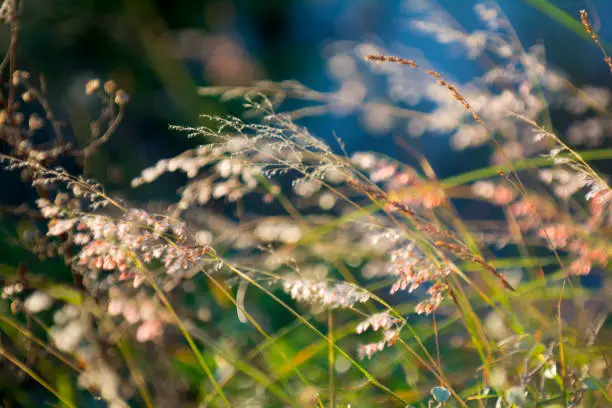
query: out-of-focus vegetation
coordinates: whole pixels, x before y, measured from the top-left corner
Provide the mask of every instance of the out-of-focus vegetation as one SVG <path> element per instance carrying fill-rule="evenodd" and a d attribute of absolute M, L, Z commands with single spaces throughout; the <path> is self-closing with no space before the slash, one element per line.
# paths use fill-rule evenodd
<path fill-rule="evenodd" d="M 329 407 L 411 406 L 436 407 L 611 407 L 609 273 L 612 193 L 608 177 L 612 123 L 608 3 L 593 2 L 577 7 L 547 0 L 484 2 L 329 0 L 263 1 L 79 1 L 3 0 L 0 13 L 5 58 L 0 66 L 0 286 L 0 407 L 32 406 Z M 548 49 L 533 41 L 543 27 L 560 34 Z M 534 11 L 517 18 L 517 9 Z"/>

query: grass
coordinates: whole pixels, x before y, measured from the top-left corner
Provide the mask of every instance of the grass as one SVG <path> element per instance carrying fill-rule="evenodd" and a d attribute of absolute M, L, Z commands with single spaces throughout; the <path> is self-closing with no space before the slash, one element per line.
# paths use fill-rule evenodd
<path fill-rule="evenodd" d="M 2 234 L 25 254 L 20 264 L 1 267 L 3 287 L 0 308 L 0 354 L 7 364 L 0 369 L 1 406 L 85 406 L 101 399 L 109 406 L 371 407 L 375 406 L 464 407 L 605 407 L 610 401 L 608 281 L 612 192 L 599 164 L 612 158 L 605 144 L 589 149 L 574 144 L 564 130 L 553 131 L 550 99 L 574 107 L 588 91 L 563 80 L 552 86 L 546 82 L 560 74 L 529 59 L 535 56 L 523 48 L 498 8 L 479 10 L 492 42 L 474 45 L 472 35 L 444 26 L 424 25 L 434 35 L 444 35 L 483 54 L 495 55 L 506 78 L 516 73 L 521 79 L 498 88 L 481 77 L 468 84 L 455 84 L 423 62 L 379 53 L 355 56 L 355 63 L 380 64 L 381 73 L 423 75 L 431 85 L 420 90 L 436 107 L 418 114 L 400 104 L 387 111 L 406 121 L 423 120 L 428 132 L 437 133 L 440 121 L 451 117 L 453 137 L 471 137 L 468 145 L 486 144 L 492 153 L 491 165 L 439 180 L 433 166 L 405 140 L 397 145 L 415 158 L 415 166 L 375 153 L 349 154 L 341 141 L 333 148 L 296 122 L 305 110 L 282 112 L 284 97 L 304 99 L 314 104 L 313 112 L 330 111 L 337 95 L 286 83 L 237 88 L 217 87 L 203 93 L 241 99 L 254 119 L 210 117 L 206 127 L 176 127 L 206 144 L 144 170 L 133 187 L 153 182 L 167 172 L 182 172 L 188 175 L 178 204 L 158 206 L 126 202 L 86 177 L 86 159 L 75 174 L 57 167 L 63 157 L 92 157 L 117 129 L 125 114 L 126 96 L 114 83 L 89 82 L 87 92 L 103 106 L 88 144 L 69 146 L 55 116 L 45 115 L 54 136 L 52 146 L 24 144 L 19 139 L 33 131 L 15 117 L 21 107 L 16 104 L 4 111 L 3 166 L 20 174 L 39 199 L 3 210 L 16 222 Z M 600 46 L 607 63 L 606 49 L 584 13 L 574 20 L 547 1 L 527 1 Z M 25 72 L 14 69 L 15 55 L 7 55 L 11 101 L 23 91 L 36 95 L 36 109 L 51 113 L 50 103 Z M 583 112 L 605 127 L 609 107 L 593 96 Z M 159 70 L 171 81 L 157 46 L 150 46 Z M 62 258 L 72 281 L 50 272 Z M 573 126 L 584 123 L 569 110 Z M 189 85 L 179 78 L 173 90 Z M 226 205 L 226 211 L 214 211 L 215 203 Z M 363 110 L 373 106 L 364 99 Z"/>

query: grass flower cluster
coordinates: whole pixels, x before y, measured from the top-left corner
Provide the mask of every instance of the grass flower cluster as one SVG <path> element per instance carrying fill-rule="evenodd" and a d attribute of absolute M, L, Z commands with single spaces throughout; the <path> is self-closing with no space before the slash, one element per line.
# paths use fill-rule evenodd
<path fill-rule="evenodd" d="M 39 401 L 24 390 L 39 389 L 48 405 L 75 407 L 99 398 L 110 407 L 396 407 L 612 407 L 610 272 L 612 253 L 612 190 L 598 163 L 612 158 L 610 143 L 612 93 L 608 88 L 572 84 L 563 73 L 546 65 L 540 46 L 525 50 L 501 10 L 487 2 L 473 8 L 486 29 L 467 33 L 444 21 L 434 8 L 421 8 L 412 28 L 443 43 L 463 46 L 467 58 L 489 58 L 496 63 L 484 74 L 466 83 L 455 83 L 417 55 L 391 56 L 381 47 L 370 43 L 332 45 L 330 68 L 338 82 L 336 92 L 320 92 L 293 81 L 256 83 L 246 88 L 213 87 L 200 90 L 202 95 L 243 102 L 244 117 L 205 116 L 206 126 L 171 126 L 177 132 L 202 144 L 152 165 L 132 180 L 132 189 L 162 182 L 169 172 L 185 175 L 176 203 L 129 202 L 88 177 L 90 160 L 117 131 L 129 108 L 129 95 L 113 81 L 89 80 L 81 91 L 100 106 L 88 141 L 73 141 L 49 103 L 45 82 L 14 66 L 13 46 L 7 57 L 11 81 L 0 91 L 7 104 L 0 113 L 1 177 L 19 177 L 36 198 L 16 206 L 1 206 L 2 214 L 16 227 L 10 232 L 15 250 L 37 261 L 0 266 L 0 380 L 20 390 L 0 402 L 8 406 L 35 406 Z M 373 134 L 398 129 L 410 136 L 397 142 L 411 160 L 403 162 L 376 152 L 354 152 L 340 140 L 325 142 L 299 123 L 304 116 L 355 114 Z M 431 163 L 412 146 L 413 139 L 447 134 L 453 150 L 486 149 L 490 166 L 440 179 Z M 610 58 L 584 10 L 576 15 L 610 67 Z M 0 12 L 4 24 L 17 25 L 16 1 L 4 0 Z M 566 130 L 556 129 L 550 111 L 563 112 L 569 123 Z M 302 109 L 285 110 L 287 99 L 303 100 Z M 45 265 L 65 272 L 61 278 L 45 274 Z M 367 79 L 374 75 L 386 85 L 372 89 Z"/>

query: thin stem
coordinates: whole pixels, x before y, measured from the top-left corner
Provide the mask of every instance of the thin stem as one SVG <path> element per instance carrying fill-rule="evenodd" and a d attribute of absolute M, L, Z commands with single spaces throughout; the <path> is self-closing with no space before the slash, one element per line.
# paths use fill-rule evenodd
<path fill-rule="evenodd" d="M 18 359 L 7 351 L 7 350 L 0 346 L 0 355 L 5 358 L 24 372 L 46 389 L 50 392 L 59 400 L 68 407 L 73 408 L 77 407 L 63 397 L 41 377 L 37 374 L 25 364 Z"/>
<path fill-rule="evenodd" d="M 206 363 L 202 355 L 189 332 L 162 290 L 156 282 L 154 278 L 137 259 L 137 263 L 140 270 L 144 272 L 149 283 L 156 293 L 156 294 L 170 313 L 197 360 L 199 364 L 211 382 L 213 386 L 222 399 L 225 405 L 229 408 L 231 405 L 214 377 L 212 372 Z"/>
<path fill-rule="evenodd" d="M 334 374 L 334 368 L 335 360 L 334 351 L 333 316 L 333 312 L 331 309 L 327 311 L 328 317 L 327 321 L 328 325 L 328 362 L 329 384 L 329 408 L 335 408 L 335 397 Z"/>

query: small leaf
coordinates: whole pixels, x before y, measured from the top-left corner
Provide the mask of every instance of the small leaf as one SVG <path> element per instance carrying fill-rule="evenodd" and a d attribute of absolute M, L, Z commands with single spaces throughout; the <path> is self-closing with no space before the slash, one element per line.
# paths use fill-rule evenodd
<path fill-rule="evenodd" d="M 584 379 L 583 383 L 586 388 L 590 390 L 597 390 L 600 388 L 598 384 L 597 380 L 592 377 L 588 377 Z"/>
<path fill-rule="evenodd" d="M 80 305 L 83 300 L 82 294 L 76 290 L 66 285 L 52 284 L 47 286 L 43 289 L 45 293 L 53 298 L 65 301 L 65 302 L 76 305 Z"/>
<path fill-rule="evenodd" d="M 449 399 L 451 394 L 449 390 L 443 387 L 435 387 L 431 389 L 431 394 L 434 399 L 438 402 L 445 402 Z"/>
<path fill-rule="evenodd" d="M 17 268 L 13 266 L 4 264 L 0 264 L 0 276 L 7 278 L 8 277 L 13 277 L 17 275 Z"/>
<path fill-rule="evenodd" d="M 554 362 L 546 365 L 542 373 L 544 377 L 544 378 L 551 379 L 555 378 L 557 375 L 557 368 L 555 363 Z"/>

